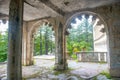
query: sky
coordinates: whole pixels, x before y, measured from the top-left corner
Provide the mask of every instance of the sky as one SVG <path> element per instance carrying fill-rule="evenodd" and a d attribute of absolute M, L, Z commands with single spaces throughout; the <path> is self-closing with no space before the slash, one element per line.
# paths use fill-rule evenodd
<path fill-rule="evenodd" d="M 81 15 L 82 17 L 82 19 L 81 20 L 77 18 L 75 18 L 76 23 L 71 23 L 71 26 L 73 26 L 73 28 L 77 29 L 78 25 L 81 24 L 81 21 L 82 23 L 85 17 L 85 15 Z M 88 22 L 91 23 L 92 23 L 92 20 L 93 16 L 91 14 L 88 19 Z"/>
<path fill-rule="evenodd" d="M 4 24 L 3 25 L 2 20 L 0 20 L 0 32 L 4 32 L 5 31 L 8 29 L 8 20 L 6 24 Z M 86 16 L 82 15 L 82 20 L 80 20 L 77 18 L 75 19 L 76 23 L 74 24 L 75 23 L 71 23 L 72 26 L 74 26 L 74 28 L 78 28 L 77 27 L 82 21 L 85 17 Z M 94 16 L 90 15 L 88 20 L 90 24 L 92 21 L 92 17 Z M 96 23 L 100 20 L 97 21 L 96 19 Z M 95 24 L 94 25 L 95 27 Z"/>
<path fill-rule="evenodd" d="M 2 20 L 0 20 L 0 32 L 3 32 L 7 30 L 8 28 L 8 20 L 6 24 L 4 24 L 3 25 Z"/>
<path fill-rule="evenodd" d="M 7 30 L 8 28 L 8 20 L 6 24 L 4 24 L 3 25 L 2 20 L 0 20 L 0 32 L 3 32 Z M 71 23 L 72 26 L 74 26 L 74 28 L 78 28 L 77 27 L 82 21 L 85 17 L 86 16 L 82 15 L 82 20 L 80 20 L 77 18 L 75 19 L 76 23 L 74 24 L 75 23 Z M 89 20 L 88 20 L 90 24 L 92 21 L 92 17 L 94 16 L 90 15 L 89 18 Z"/>

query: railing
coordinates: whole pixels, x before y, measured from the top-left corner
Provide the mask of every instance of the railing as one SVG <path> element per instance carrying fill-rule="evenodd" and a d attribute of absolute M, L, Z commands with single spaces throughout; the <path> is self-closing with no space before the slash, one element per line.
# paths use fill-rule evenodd
<path fill-rule="evenodd" d="M 77 57 L 78 61 L 83 62 L 107 62 L 107 52 L 76 52 Z"/>

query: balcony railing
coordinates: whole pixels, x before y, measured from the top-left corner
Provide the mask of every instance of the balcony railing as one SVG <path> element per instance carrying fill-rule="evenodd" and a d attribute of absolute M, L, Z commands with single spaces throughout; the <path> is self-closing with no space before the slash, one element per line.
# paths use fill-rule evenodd
<path fill-rule="evenodd" d="M 107 52 L 76 52 L 77 57 L 78 61 L 83 62 L 107 62 L 108 61 L 107 58 Z"/>

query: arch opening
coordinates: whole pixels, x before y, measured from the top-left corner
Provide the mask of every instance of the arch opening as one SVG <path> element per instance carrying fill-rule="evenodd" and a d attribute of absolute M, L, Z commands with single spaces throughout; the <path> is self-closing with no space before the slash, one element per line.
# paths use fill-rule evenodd
<path fill-rule="evenodd" d="M 85 65 L 90 62 L 94 63 L 94 62 L 99 64 L 100 63 L 106 63 L 102 65 L 104 66 L 104 69 L 101 69 L 101 71 L 103 70 L 107 70 L 108 72 L 109 64 L 108 66 L 109 62 L 109 46 L 108 41 L 109 43 L 108 35 L 107 26 L 103 19 L 97 14 L 92 12 L 86 11 L 82 11 L 84 12 L 80 12 L 75 14 L 69 18 L 66 22 L 65 32 L 66 36 L 66 43 L 67 47 L 65 48 L 67 48 L 68 60 L 70 59 L 77 60 L 79 65 L 80 64 L 82 63 L 80 62 L 85 62 Z M 96 69 L 98 69 L 98 65 L 95 66 L 97 66 Z M 95 67 L 94 65 L 91 67 Z M 83 63 L 81 66 L 84 65 Z M 68 63 L 69 65 L 69 62 Z"/>
<path fill-rule="evenodd" d="M 40 74 L 38 73 L 43 73 L 44 76 L 46 74 L 43 72 L 46 72 L 44 71 L 49 72 L 54 65 L 55 63 L 55 43 L 54 30 L 54 26 L 47 20 L 41 20 L 39 21 L 31 23 L 34 24 L 29 28 L 29 32 L 26 34 L 28 34 L 27 38 L 28 50 L 30 50 L 26 53 L 28 54 L 23 54 L 23 58 L 24 56 L 24 55 L 28 56 L 26 57 L 25 58 L 26 61 L 28 58 L 29 63 L 28 66 L 30 67 L 24 66 L 22 67 L 23 71 L 22 69 L 23 74 L 22 72 L 22 77 L 26 79 L 27 76 L 34 75 L 36 76 L 36 72 L 38 76 Z M 23 70 L 29 70 L 29 73 L 26 73 L 28 72 Z M 31 24 L 30 22 L 29 24 Z"/>
<path fill-rule="evenodd" d="M 44 55 L 54 55 L 55 53 L 55 38 L 53 28 L 52 30 L 53 26 L 52 25 L 47 23 L 44 23 L 41 25 L 40 26 L 36 31 L 36 32 L 33 33 L 34 37 L 34 55 L 39 55 L 37 54 Z"/>

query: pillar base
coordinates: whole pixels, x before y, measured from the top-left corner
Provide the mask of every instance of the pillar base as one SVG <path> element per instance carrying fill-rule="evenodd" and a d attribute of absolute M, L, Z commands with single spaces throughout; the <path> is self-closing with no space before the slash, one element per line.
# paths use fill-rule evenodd
<path fill-rule="evenodd" d="M 65 64 L 61 64 L 55 63 L 54 70 L 60 71 L 63 70 L 67 70 L 68 68 L 68 64 L 67 63 Z"/>
<path fill-rule="evenodd" d="M 111 68 L 109 69 L 110 73 L 111 76 L 114 77 L 120 78 L 120 67 L 118 68 Z"/>
<path fill-rule="evenodd" d="M 32 61 L 28 63 L 26 62 L 27 63 L 22 63 L 22 66 L 29 66 L 34 65 L 34 61 Z"/>

